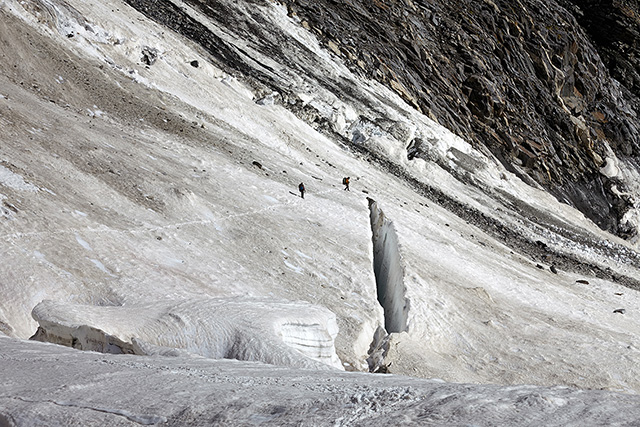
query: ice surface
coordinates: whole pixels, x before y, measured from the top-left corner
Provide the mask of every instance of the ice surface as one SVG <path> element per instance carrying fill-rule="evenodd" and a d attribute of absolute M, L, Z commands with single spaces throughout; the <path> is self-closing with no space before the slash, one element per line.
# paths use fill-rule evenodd
<path fill-rule="evenodd" d="M 31 184 L 25 181 L 23 177 L 0 165 L 0 185 L 16 190 L 25 191 L 36 191 L 39 189 Z"/>
<path fill-rule="evenodd" d="M 397 425 L 434 426 L 471 425 L 535 425 L 556 426 L 579 425 L 632 425 L 640 416 L 640 398 L 611 392 L 577 390 L 565 387 L 500 386 L 469 384 L 448 384 L 443 382 L 392 375 L 376 375 L 335 371 L 328 375 L 326 371 L 287 368 L 253 362 L 172 357 L 117 355 L 80 352 L 60 346 L 19 340 L 0 336 L 0 423 L 8 426 L 41 424 L 46 425 L 256 425 L 276 426 L 287 425 L 339 426 Z"/>

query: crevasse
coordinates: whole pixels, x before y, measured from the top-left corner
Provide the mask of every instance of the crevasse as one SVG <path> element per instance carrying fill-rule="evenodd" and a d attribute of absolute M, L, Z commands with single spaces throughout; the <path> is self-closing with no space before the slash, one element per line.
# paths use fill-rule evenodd
<path fill-rule="evenodd" d="M 388 333 L 401 332 L 406 331 L 409 306 L 409 301 L 405 296 L 404 273 L 399 250 L 397 234 L 392 222 L 387 219 L 375 200 L 369 198 L 369 204 L 373 246 L 373 263 L 377 289 L 377 298 L 384 310 L 385 328 Z"/>

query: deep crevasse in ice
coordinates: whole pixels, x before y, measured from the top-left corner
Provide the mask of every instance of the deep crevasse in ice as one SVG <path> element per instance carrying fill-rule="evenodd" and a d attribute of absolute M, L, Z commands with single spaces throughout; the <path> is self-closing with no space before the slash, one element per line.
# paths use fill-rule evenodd
<path fill-rule="evenodd" d="M 407 330 L 407 321 L 409 306 L 409 301 L 405 296 L 404 273 L 398 243 L 398 237 L 391 221 L 387 219 L 375 200 L 369 199 L 374 258 L 374 271 L 376 276 L 378 299 L 384 310 L 385 320 L 385 327 L 388 333 L 403 332 Z"/>

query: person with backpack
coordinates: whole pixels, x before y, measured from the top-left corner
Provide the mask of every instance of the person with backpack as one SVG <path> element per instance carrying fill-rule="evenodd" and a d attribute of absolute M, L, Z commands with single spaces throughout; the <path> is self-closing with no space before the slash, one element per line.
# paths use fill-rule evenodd
<path fill-rule="evenodd" d="M 345 185 L 345 186 L 344 190 L 349 191 L 350 191 L 349 186 L 350 177 L 344 177 L 343 180 L 343 185 Z"/>
<path fill-rule="evenodd" d="M 299 185 L 299 190 L 301 194 L 301 198 L 304 198 L 305 187 L 303 183 L 301 182 Z"/>

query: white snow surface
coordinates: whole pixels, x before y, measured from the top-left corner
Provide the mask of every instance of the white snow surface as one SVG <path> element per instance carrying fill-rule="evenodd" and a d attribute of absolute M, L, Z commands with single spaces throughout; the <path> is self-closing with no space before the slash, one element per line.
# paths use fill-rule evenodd
<path fill-rule="evenodd" d="M 227 6 L 251 16 L 256 13 L 306 47 L 326 76 L 357 86 L 362 100 L 348 100 L 272 58 L 228 28 L 209 27 L 230 43 L 236 43 L 259 66 L 269 65 L 277 80 L 329 121 L 340 138 L 322 133 L 276 102 L 261 102 L 242 76 L 230 76 L 211 63 L 206 52 L 120 1 L 0 0 L 0 378 L 0 425 L 258 424 L 361 425 L 383 422 L 390 425 L 629 425 L 639 418 L 640 299 L 637 291 L 585 270 L 550 272 L 554 259 L 567 255 L 616 275 L 639 279 L 634 245 L 601 231 L 580 213 L 519 180 L 490 158 L 402 102 L 396 93 L 351 74 L 276 3 L 228 2 Z M 418 191 L 415 186 L 343 145 L 344 139 L 370 148 L 418 183 L 428 185 L 522 236 L 547 246 L 552 255 L 544 265 Z M 375 243 L 388 255 L 382 265 L 389 278 L 378 282 L 392 292 L 399 332 L 380 337 L 385 318 L 376 287 L 374 244 L 377 229 L 390 240 Z M 428 143 L 429 159 L 407 160 L 406 144 L 417 136 Z M 376 366 L 396 375 L 368 374 L 370 344 L 377 346 Z M 140 62 L 142 47 L 153 46 L 160 54 L 151 67 Z M 25 341 L 36 333 L 36 338 L 76 348 Z M 341 177 L 351 176 L 351 191 L 342 190 Z M 524 211 L 540 216 L 549 227 L 533 222 Z M 296 191 L 300 181 L 307 187 L 303 200 Z M 185 5 L 180 5 L 195 18 L 207 19 Z M 611 159 L 617 173 L 625 173 L 624 165 Z M 368 197 L 380 211 L 371 215 Z"/>
<path fill-rule="evenodd" d="M 0 336 L 0 374 L 4 380 L 0 384 L 0 423 L 7 425 L 105 425 L 119 426 L 140 425 L 261 425 L 272 426 L 295 425 L 332 426 L 409 425 L 543 425 L 547 426 L 590 425 L 632 425 L 640 416 L 639 397 L 600 391 L 577 390 L 567 387 L 501 386 L 470 384 L 448 384 L 440 381 L 389 375 L 337 372 L 327 375 L 325 371 L 289 368 L 232 360 L 215 360 L 203 358 L 147 357 L 80 352 L 51 344 L 26 342 Z"/>
<path fill-rule="evenodd" d="M 261 362 L 278 365 L 323 368 L 327 365 L 343 370 L 334 348 L 334 340 L 337 330 L 335 316 L 325 308 L 303 303 L 285 303 L 266 300 L 254 300 L 243 298 L 227 299 L 209 299 L 117 307 L 100 307 L 44 301 L 34 308 L 32 315 L 46 334 L 45 340 L 86 350 L 120 354 L 125 353 L 142 354 L 156 353 L 155 348 L 184 350 L 189 353 L 215 359 L 226 358 Z"/>

